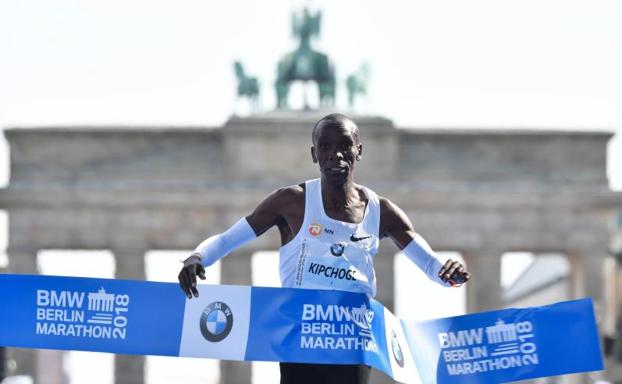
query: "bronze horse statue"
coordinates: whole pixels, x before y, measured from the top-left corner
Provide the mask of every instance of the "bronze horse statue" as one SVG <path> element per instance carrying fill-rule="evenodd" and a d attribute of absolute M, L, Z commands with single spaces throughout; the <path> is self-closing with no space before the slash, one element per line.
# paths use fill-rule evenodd
<path fill-rule="evenodd" d="M 350 109 L 354 109 L 357 95 L 367 95 L 367 88 L 369 80 L 369 66 L 367 63 L 363 63 L 356 72 L 350 75 L 346 79 L 346 85 L 348 93 L 348 101 Z"/>
<path fill-rule="evenodd" d="M 237 93 L 237 98 L 247 97 L 250 103 L 251 108 L 254 112 L 258 109 L 259 99 L 259 83 L 256 77 L 252 77 L 247 75 L 241 62 L 235 60 L 234 65 L 234 71 L 238 82 Z"/>
<path fill-rule="evenodd" d="M 320 100 L 320 107 L 330 107 L 334 105 L 335 97 L 335 73 L 334 68 L 327 55 L 314 50 L 311 46 L 311 38 L 319 35 L 320 28 L 321 12 L 311 16 L 309 10 L 305 8 L 301 16 L 293 15 L 293 34 L 301 39 L 298 49 L 288 54 L 279 61 L 277 69 L 277 78 L 275 86 L 277 95 L 277 108 L 284 109 L 288 107 L 288 101 L 289 87 L 293 81 L 313 81 L 317 83 Z M 309 109 L 305 92 L 304 108 Z"/>

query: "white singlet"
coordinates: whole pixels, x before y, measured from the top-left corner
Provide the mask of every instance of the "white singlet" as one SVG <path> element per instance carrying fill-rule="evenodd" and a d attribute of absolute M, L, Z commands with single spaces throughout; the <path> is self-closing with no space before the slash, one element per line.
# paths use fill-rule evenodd
<path fill-rule="evenodd" d="M 339 221 L 328 217 L 323 206 L 320 179 L 305 181 L 305 206 L 304 219 L 300 230 L 292 240 L 280 248 L 280 277 L 282 286 L 286 287 L 339 290 L 364 293 L 371 297 L 376 295 L 376 281 L 373 262 L 378 249 L 379 239 L 380 206 L 378 196 L 368 188 L 362 187 L 368 200 L 363 219 L 361 223 L 351 223 Z"/>

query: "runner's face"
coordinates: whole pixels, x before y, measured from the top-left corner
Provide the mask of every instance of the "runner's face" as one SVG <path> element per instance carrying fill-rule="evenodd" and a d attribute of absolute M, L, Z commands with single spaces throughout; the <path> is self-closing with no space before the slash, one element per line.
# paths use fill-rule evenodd
<path fill-rule="evenodd" d="M 354 164 L 360 157 L 362 147 L 353 134 L 353 129 L 347 126 L 321 128 L 312 149 L 313 158 L 314 162 L 318 163 L 322 174 L 327 181 L 332 184 L 339 185 L 344 183 L 353 176 Z"/>

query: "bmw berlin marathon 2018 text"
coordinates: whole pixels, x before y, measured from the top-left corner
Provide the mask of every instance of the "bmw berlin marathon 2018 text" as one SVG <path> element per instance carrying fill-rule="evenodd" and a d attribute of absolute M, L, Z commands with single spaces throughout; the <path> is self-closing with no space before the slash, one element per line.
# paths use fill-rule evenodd
<path fill-rule="evenodd" d="M 506 309 L 418 322 L 400 320 L 377 301 L 362 294 L 340 291 L 239 286 L 198 285 L 199 297 L 189 300 L 180 292 L 177 284 L 139 281 L 32 275 L 0 274 L 0 345 L 8 347 L 77 350 L 142 355 L 179 356 L 245 361 L 269 361 L 332 364 L 367 364 L 380 370 L 400 382 L 420 381 L 424 383 L 504 382 L 603 369 L 592 301 L 586 298 L 539 307 Z"/>

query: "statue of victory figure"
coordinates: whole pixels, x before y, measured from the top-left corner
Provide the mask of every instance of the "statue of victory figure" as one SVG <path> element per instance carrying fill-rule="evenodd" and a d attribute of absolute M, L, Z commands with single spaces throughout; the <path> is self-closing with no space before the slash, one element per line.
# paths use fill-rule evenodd
<path fill-rule="evenodd" d="M 277 108 L 282 109 L 287 108 L 287 100 L 290 86 L 293 81 L 300 80 L 304 82 L 313 81 L 317 83 L 318 87 L 321 107 L 329 107 L 334 104 L 335 94 L 335 76 L 333 66 L 326 55 L 311 48 L 311 38 L 319 36 L 320 31 L 321 11 L 313 15 L 306 8 L 298 16 L 295 12 L 292 16 L 292 27 L 294 36 L 300 39 L 298 48 L 281 59 L 278 64 L 276 85 L 277 101 Z M 304 109 L 309 109 L 305 91 Z"/>

